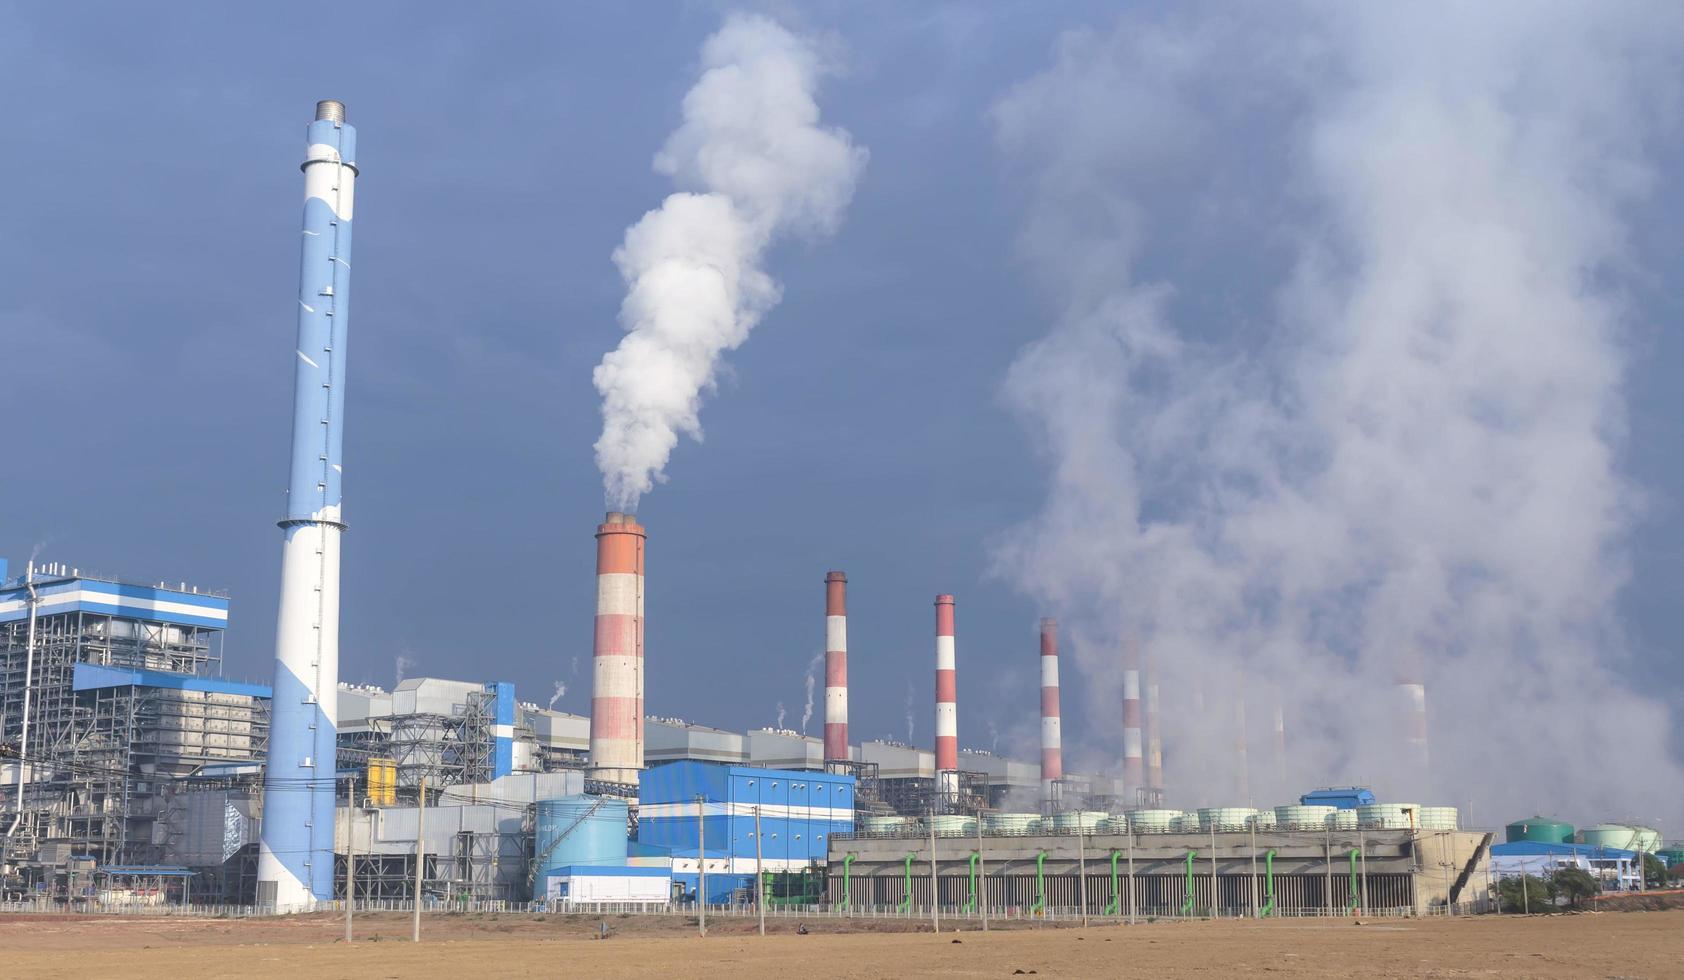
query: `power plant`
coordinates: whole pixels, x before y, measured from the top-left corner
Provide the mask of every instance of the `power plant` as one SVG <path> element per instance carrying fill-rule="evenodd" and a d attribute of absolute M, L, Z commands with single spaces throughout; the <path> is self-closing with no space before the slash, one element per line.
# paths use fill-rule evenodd
<path fill-rule="evenodd" d="M 299 913 L 344 899 L 507 909 L 603 909 L 772 903 L 835 910 L 1044 915 L 1075 909 L 1105 916 L 1420 914 L 1483 906 L 1510 868 L 1581 866 L 1615 887 L 1642 886 L 1643 858 L 1666 850 L 1650 828 L 1616 823 L 1581 832 L 1535 817 L 1498 844 L 1493 834 L 1464 828 L 1455 807 L 1380 799 L 1366 787 L 1315 788 L 1275 805 L 1252 806 L 1243 677 L 1231 697 L 1234 742 L 1215 751 L 1235 764 L 1236 805 L 1180 809 L 1165 776 L 1164 702 L 1153 648 L 1131 630 L 1106 642 L 1122 684 L 1105 686 L 1101 733 L 1073 732 L 1071 763 L 1084 769 L 1081 745 L 1107 745 L 1094 771 L 1067 771 L 1060 680 L 1085 684 L 1081 623 L 1063 638 L 1075 653 L 1062 677 L 1059 622 L 1039 619 L 1037 682 L 1014 682 L 1013 713 L 1026 729 L 1039 720 L 1039 762 L 963 745 L 959 728 L 955 595 L 935 595 L 933 730 L 927 748 L 888 739 L 849 741 L 848 575 L 825 573 L 822 731 L 715 728 L 645 711 L 647 530 L 633 513 L 610 510 L 595 528 L 590 714 L 573 714 L 519 698 L 513 683 L 495 678 L 403 678 L 390 689 L 339 681 L 340 558 L 346 523 L 341 490 L 357 135 L 339 101 L 321 101 L 307 130 L 290 459 L 271 685 L 222 677 L 221 638 L 230 625 L 231 598 L 181 583 L 139 583 L 31 559 L 15 578 L 0 564 L 0 901 L 71 907 L 201 901 Z M 1398 742 L 1421 773 L 1408 792 L 1424 791 L 1429 731 L 1423 677 L 1411 669 L 1396 682 L 1406 708 Z M 1276 691 L 1271 714 L 1276 785 L 1286 764 L 1285 713 Z M 1007 643 L 1026 676 L 1030 623 Z M 866 706 L 889 685 L 871 677 L 855 688 Z M 1210 719 L 1172 717 L 1171 734 Z M 1187 696 L 1202 716 L 1202 687 Z M 576 560 L 586 561 L 582 519 Z"/>

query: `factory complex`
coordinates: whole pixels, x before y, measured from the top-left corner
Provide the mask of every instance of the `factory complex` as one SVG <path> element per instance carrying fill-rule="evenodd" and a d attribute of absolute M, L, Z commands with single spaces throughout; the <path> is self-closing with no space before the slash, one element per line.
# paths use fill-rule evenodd
<path fill-rule="evenodd" d="M 1465 828 L 1455 807 L 1385 800 L 1362 788 L 1313 789 L 1278 806 L 1179 808 L 1167 781 L 1158 674 L 1136 637 L 1120 638 L 1122 741 L 1107 772 L 1065 769 L 1058 622 L 1047 617 L 1022 646 L 1038 663 L 1039 759 L 1019 760 L 963 747 L 961 598 L 932 590 L 933 745 L 850 738 L 847 574 L 815 567 L 813 633 L 825 635 L 823 717 L 819 732 L 717 729 L 645 711 L 645 575 L 651 533 L 634 514 L 611 510 L 594 529 L 596 588 L 589 715 L 545 709 L 496 678 L 405 678 L 388 690 L 339 680 L 343 427 L 357 142 L 342 103 L 322 101 L 307 129 L 292 438 L 272 683 L 254 685 L 222 677 L 222 637 L 230 625 L 230 598 L 181 583 L 135 583 L 35 559 L 0 570 L 0 901 L 76 908 L 205 902 L 298 913 L 347 899 L 469 908 L 615 908 L 771 904 L 853 911 L 1028 916 L 1074 911 L 1114 917 L 1428 913 L 1490 907 L 1500 877 L 1579 867 L 1610 889 L 1642 888 L 1645 855 L 1684 860 L 1649 828 L 1610 824 L 1578 832 L 1538 817 L 1505 836 Z M 1406 669 L 1396 683 L 1408 711 L 1396 739 L 1426 769 L 1428 735 L 1424 678 Z"/>

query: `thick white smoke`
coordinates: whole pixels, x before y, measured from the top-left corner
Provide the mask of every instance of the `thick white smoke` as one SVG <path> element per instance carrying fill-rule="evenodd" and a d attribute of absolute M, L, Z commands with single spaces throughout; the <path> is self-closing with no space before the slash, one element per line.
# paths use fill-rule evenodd
<path fill-rule="evenodd" d="M 1232 802 L 1241 793 L 1235 735 L 1266 747 L 1274 711 L 1253 713 L 1252 732 L 1234 732 L 1240 693 L 1280 691 L 1290 751 L 1278 773 L 1252 750 L 1252 803 L 1277 804 L 1316 784 L 1363 780 L 1390 798 L 1472 805 L 1481 823 L 1551 807 L 1567 816 L 1654 819 L 1684 797 L 1684 774 L 1667 753 L 1668 705 L 1631 690 L 1620 675 L 1624 647 L 1613 609 L 1642 496 L 1620 470 L 1624 430 L 1626 227 L 1655 178 L 1649 154 L 1659 110 L 1676 96 L 1680 12 L 1667 4 L 1308 4 L 1290 18 L 1194 17 L 1067 35 L 1050 68 L 1012 90 L 995 108 L 999 141 L 1032 188 L 1024 252 L 1061 303 L 1058 326 L 1016 358 L 1004 390 L 1051 464 L 1045 509 L 999 542 L 998 567 L 1067 623 L 1094 719 L 1117 719 L 1121 637 L 1137 633 L 1160 665 L 1166 778 L 1175 803 Z M 1418 674 L 1427 689 L 1432 751 L 1430 777 L 1407 746 L 1407 709 L 1397 684 Z M 1078 736 L 1077 765 L 1116 759 L 1116 747 Z"/>
<path fill-rule="evenodd" d="M 778 284 L 760 267 L 767 247 L 783 234 L 829 234 L 839 223 L 867 157 L 843 129 L 821 126 L 815 93 L 823 65 L 814 47 L 766 17 L 734 15 L 702 47 L 702 74 L 683 100 L 683 122 L 655 158 L 654 167 L 682 188 L 628 229 L 613 258 L 629 288 L 619 316 L 627 335 L 594 371 L 593 380 L 602 397 L 603 431 L 594 448 L 609 503 L 627 511 L 658 481 L 681 432 L 700 439 L 699 410 L 703 393 L 713 387 L 718 357 L 743 343 L 756 323 L 781 298 Z"/>

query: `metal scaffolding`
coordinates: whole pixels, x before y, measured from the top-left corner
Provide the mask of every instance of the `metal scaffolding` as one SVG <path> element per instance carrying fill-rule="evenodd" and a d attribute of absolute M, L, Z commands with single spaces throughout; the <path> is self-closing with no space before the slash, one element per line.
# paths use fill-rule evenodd
<path fill-rule="evenodd" d="M 161 864 L 169 837 L 159 819 L 168 787 L 210 764 L 261 760 L 267 747 L 268 702 L 248 694 L 219 693 L 193 681 L 209 681 L 221 672 L 221 629 L 93 612 L 80 607 L 34 617 L 0 623 L 0 734 L 24 770 L 21 797 L 13 783 L 0 790 L 0 827 L 13 828 L 4 838 L 0 857 L 11 871 L 4 882 L 6 893 L 69 899 L 88 893 L 93 882 L 65 872 L 73 858 L 100 866 Z M 172 674 L 159 685 L 156 675 L 108 676 L 98 683 L 76 683 L 79 666 Z M 46 579 L 34 583 L 40 589 L 76 579 Z"/>

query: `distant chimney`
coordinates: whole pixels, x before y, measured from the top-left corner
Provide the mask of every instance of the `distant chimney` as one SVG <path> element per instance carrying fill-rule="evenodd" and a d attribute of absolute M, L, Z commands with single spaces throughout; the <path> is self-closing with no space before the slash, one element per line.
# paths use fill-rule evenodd
<path fill-rule="evenodd" d="M 1143 799 L 1145 787 L 1139 647 L 1138 639 L 1131 635 L 1125 640 L 1123 683 L 1123 728 L 1124 786 L 1125 798 L 1131 802 Z"/>
<path fill-rule="evenodd" d="M 1162 760 L 1162 747 L 1160 726 L 1161 716 L 1159 688 L 1154 659 L 1148 655 L 1145 668 L 1146 688 L 1147 781 L 1148 785 L 1147 802 L 1155 807 L 1162 804 L 1164 787 Z"/>
<path fill-rule="evenodd" d="M 935 762 L 938 797 L 945 803 L 956 802 L 958 797 L 958 768 L 954 596 L 944 594 L 936 596 L 936 669 Z"/>
<path fill-rule="evenodd" d="M 646 531 L 631 515 L 611 511 L 597 530 L 597 596 L 593 653 L 594 674 L 590 724 L 590 767 L 593 777 L 612 782 L 635 784 L 644 761 L 643 742 L 644 653 L 643 642 L 644 584 Z"/>
<path fill-rule="evenodd" d="M 826 628 L 824 749 L 825 761 L 847 761 L 849 757 L 846 602 L 847 577 L 843 571 L 829 571 L 826 576 Z"/>
<path fill-rule="evenodd" d="M 1042 800 L 1045 812 L 1053 812 L 1058 806 L 1057 780 L 1062 779 L 1061 730 L 1057 625 L 1054 619 L 1042 618 L 1039 627 L 1040 646 L 1041 764 Z"/>

